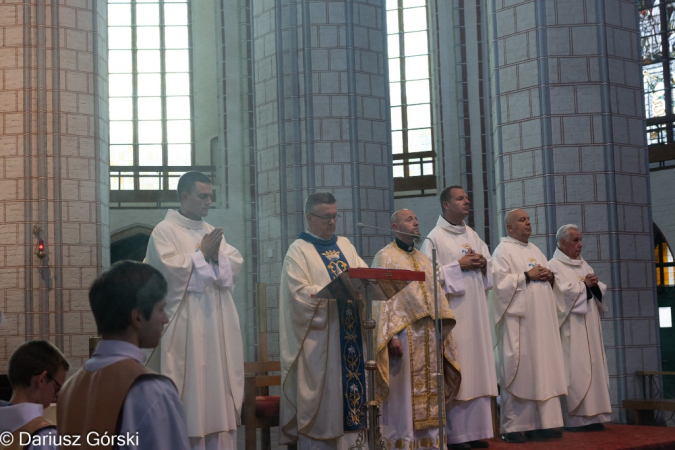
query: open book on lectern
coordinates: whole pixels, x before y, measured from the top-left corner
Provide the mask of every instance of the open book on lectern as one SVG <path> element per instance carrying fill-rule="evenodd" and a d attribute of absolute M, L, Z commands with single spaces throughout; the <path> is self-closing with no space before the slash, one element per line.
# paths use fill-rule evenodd
<path fill-rule="evenodd" d="M 425 272 L 395 269 L 373 268 L 349 268 L 334 279 L 313 297 L 324 299 L 349 299 L 366 298 L 366 286 L 370 287 L 370 300 L 375 301 L 385 301 L 391 298 L 413 281 L 425 281 Z"/>

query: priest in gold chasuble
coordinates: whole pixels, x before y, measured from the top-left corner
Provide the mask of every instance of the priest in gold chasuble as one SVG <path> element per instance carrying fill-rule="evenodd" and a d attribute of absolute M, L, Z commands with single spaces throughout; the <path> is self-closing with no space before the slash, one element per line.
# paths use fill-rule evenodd
<path fill-rule="evenodd" d="M 427 274 L 424 282 L 413 282 L 388 301 L 376 303 L 375 310 L 377 325 L 376 353 L 378 364 L 375 389 L 376 399 L 382 408 L 381 428 L 386 448 L 407 449 L 433 449 L 444 448 L 438 437 L 439 416 L 436 380 L 435 311 L 432 263 L 425 255 L 415 248 L 413 236 L 396 233 L 396 240 L 378 252 L 373 262 L 374 267 L 423 271 Z M 440 285 L 436 291 L 439 298 L 439 314 L 443 323 L 444 403 L 454 398 L 458 393 L 461 379 L 456 350 L 451 331 L 456 322 Z M 392 215 L 392 230 L 419 235 L 418 220 L 411 210 L 401 210 Z"/>

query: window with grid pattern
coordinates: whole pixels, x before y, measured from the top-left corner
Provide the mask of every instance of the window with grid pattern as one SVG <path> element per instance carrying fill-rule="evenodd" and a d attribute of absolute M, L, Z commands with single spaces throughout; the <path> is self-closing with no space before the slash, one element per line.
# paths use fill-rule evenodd
<path fill-rule="evenodd" d="M 108 0 L 108 11 L 110 155 L 110 191 L 133 190 L 174 190 L 183 169 L 172 171 L 172 167 L 193 165 L 192 106 L 191 89 L 189 7 L 188 0 Z"/>
<path fill-rule="evenodd" d="M 436 185 L 435 170 L 435 157 L 432 122 L 430 64 L 428 38 L 428 13 L 426 0 L 386 0 L 387 22 L 392 135 L 393 173 L 396 193 L 424 194 L 424 191 L 434 190 Z"/>

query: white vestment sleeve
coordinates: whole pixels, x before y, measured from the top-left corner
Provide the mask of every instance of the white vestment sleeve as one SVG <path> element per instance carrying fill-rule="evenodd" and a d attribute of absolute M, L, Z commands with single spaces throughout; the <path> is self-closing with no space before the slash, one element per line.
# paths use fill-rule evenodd
<path fill-rule="evenodd" d="M 572 308 L 571 313 L 580 315 L 584 315 L 588 313 L 588 308 L 587 291 L 584 289 L 578 296 Z"/>
<path fill-rule="evenodd" d="M 115 448 L 124 449 L 162 450 L 169 449 L 190 449 L 185 414 L 175 387 L 169 380 L 157 377 L 142 377 L 133 384 L 124 402 L 121 417 L 121 423 L 119 433 L 123 435 L 127 433 L 138 436 L 138 446 L 132 446 L 122 445 Z"/>
<path fill-rule="evenodd" d="M 190 255 L 193 262 L 193 273 L 188 284 L 187 291 L 196 293 L 203 292 L 206 286 L 214 281 L 216 277 L 212 267 L 205 259 L 201 251 L 196 251 Z"/>
<path fill-rule="evenodd" d="M 485 289 L 486 290 L 491 290 L 493 287 L 493 280 L 492 265 L 490 261 L 489 260 L 486 264 L 485 273 L 483 276 L 483 281 Z"/>
<path fill-rule="evenodd" d="M 443 275 L 444 280 L 443 287 L 446 294 L 456 295 L 457 296 L 465 294 L 466 288 L 461 269 L 458 261 L 442 266 L 440 271 Z"/>

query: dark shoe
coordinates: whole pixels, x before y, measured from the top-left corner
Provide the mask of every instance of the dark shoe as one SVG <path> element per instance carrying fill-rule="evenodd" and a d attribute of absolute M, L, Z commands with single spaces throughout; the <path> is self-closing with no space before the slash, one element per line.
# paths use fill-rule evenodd
<path fill-rule="evenodd" d="M 556 429 L 541 429 L 539 430 L 526 431 L 525 434 L 524 432 L 526 440 L 535 441 L 556 438 L 562 438 L 562 432 Z"/>
<path fill-rule="evenodd" d="M 601 423 L 593 423 L 595 424 L 590 424 L 585 426 L 573 427 L 564 427 L 565 432 L 566 431 L 573 432 L 582 432 L 597 431 L 601 431 L 605 429 L 604 425 Z"/>
<path fill-rule="evenodd" d="M 508 443 L 525 443 L 526 441 L 525 436 L 524 438 L 523 433 L 519 432 L 509 432 L 511 433 L 506 433 L 502 434 L 502 440 L 503 440 Z"/>
<path fill-rule="evenodd" d="M 478 440 L 474 440 L 476 441 L 471 441 L 467 442 L 470 446 L 472 448 L 489 448 L 489 443 L 484 441 Z"/>
<path fill-rule="evenodd" d="M 447 446 L 449 450 L 470 450 L 471 446 L 467 443 L 458 443 L 452 444 L 448 443 Z"/>
<path fill-rule="evenodd" d="M 447 448 L 450 450 L 470 450 L 471 446 L 467 443 L 460 443 L 450 444 L 451 443 L 447 444 Z"/>

